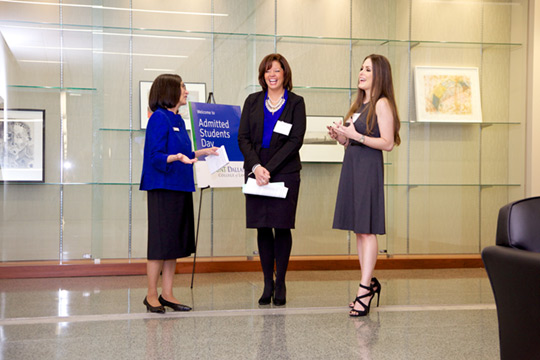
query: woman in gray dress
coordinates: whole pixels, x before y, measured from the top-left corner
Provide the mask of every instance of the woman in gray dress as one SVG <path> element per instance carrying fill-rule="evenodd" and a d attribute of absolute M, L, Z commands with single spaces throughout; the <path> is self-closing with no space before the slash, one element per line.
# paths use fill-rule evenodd
<path fill-rule="evenodd" d="M 377 259 L 378 249 L 377 234 L 385 234 L 384 184 L 382 151 L 391 151 L 395 145 L 400 145 L 399 129 L 400 122 L 395 101 L 390 63 L 384 56 L 372 54 L 365 58 L 359 74 L 357 98 L 349 110 L 345 124 L 338 123 L 328 127 L 330 136 L 346 147 L 339 184 L 334 219 L 333 228 L 352 231 L 356 234 L 357 248 L 362 275 L 356 298 L 350 305 L 352 309 L 348 315 L 355 317 L 368 315 L 372 298 L 377 293 L 379 302 L 381 284 L 372 275 Z"/>

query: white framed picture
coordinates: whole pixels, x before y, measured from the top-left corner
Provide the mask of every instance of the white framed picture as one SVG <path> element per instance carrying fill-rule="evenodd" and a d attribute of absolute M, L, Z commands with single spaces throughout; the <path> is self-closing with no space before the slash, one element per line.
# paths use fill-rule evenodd
<path fill-rule="evenodd" d="M 45 110 L 21 109 L 0 109 L 0 182 L 44 182 L 45 119 Z"/>
<path fill-rule="evenodd" d="M 206 83 L 185 83 L 186 89 L 188 92 L 188 103 L 186 105 L 179 107 L 179 113 L 184 120 L 187 130 L 191 130 L 191 124 L 188 104 L 190 103 L 189 102 L 206 102 Z M 146 129 L 147 124 L 152 112 L 149 107 L 148 102 L 150 89 L 153 82 L 151 81 L 140 81 L 139 91 L 140 99 L 140 123 L 141 129 Z"/>
<path fill-rule="evenodd" d="M 417 66 L 415 69 L 414 78 L 416 105 L 416 116 L 418 122 L 456 122 L 477 123 L 482 122 L 482 116 L 480 90 L 479 75 L 478 68 L 458 67 L 445 67 Z"/>
<path fill-rule="evenodd" d="M 321 162 L 340 163 L 343 161 L 344 151 L 344 147 L 338 144 L 336 140 L 332 139 L 328 133 L 327 126 L 331 126 L 335 122 L 343 122 L 343 116 L 307 116 L 306 133 L 305 133 L 303 145 L 300 150 L 300 157 L 302 162 Z"/>

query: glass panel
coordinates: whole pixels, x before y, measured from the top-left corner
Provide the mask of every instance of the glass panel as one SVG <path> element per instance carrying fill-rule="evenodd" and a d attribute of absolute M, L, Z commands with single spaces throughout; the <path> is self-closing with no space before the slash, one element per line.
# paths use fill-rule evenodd
<path fill-rule="evenodd" d="M 305 98 L 308 115 L 343 116 L 356 93 L 357 75 L 364 58 L 373 52 L 387 56 L 392 64 L 395 93 L 402 124 L 402 145 L 384 155 L 388 235 L 379 237 L 380 248 L 392 254 L 427 253 L 476 253 L 493 240 L 497 210 L 507 202 L 524 197 L 527 39 L 528 0 L 496 2 L 476 1 L 366 0 L 280 1 L 269 0 L 195 1 L 107 0 L 99 3 L 83 0 L 74 5 L 67 3 L 1 3 L 0 24 L 8 93 L 1 107 L 45 110 L 45 183 L 39 185 L 3 184 L 2 260 L 58 259 L 59 243 L 63 238 L 64 259 L 77 259 L 88 253 L 100 258 L 127 258 L 130 233 L 132 257 L 146 258 L 146 193 L 138 190 L 145 133 L 140 128 L 139 81 L 151 81 L 162 72 L 179 73 L 186 82 L 206 83 L 206 92 L 213 91 L 218 104 L 242 105 L 248 94 L 259 90 L 258 65 L 264 56 L 277 50 L 287 56 L 293 71 L 294 91 Z M 304 163 L 293 250 L 294 255 L 331 255 L 356 253 L 353 235 L 331 229 L 340 164 Z M 415 66 L 479 67 L 483 124 L 447 124 L 415 123 L 414 70 Z M 202 256 L 252 256 L 257 249 L 255 230 L 245 230 L 244 198 L 239 189 L 204 190 L 198 255 Z M 60 234 L 60 211 L 60 182 L 64 181 L 63 229 Z M 66 96 L 66 113 L 61 115 L 61 99 Z M 197 215 L 200 189 L 193 196 Z M 35 215 L 36 221 L 27 224 L 27 214 Z M 305 21 L 297 14 L 305 14 L 316 21 Z M 133 211 L 130 231 L 130 203 Z"/>
<path fill-rule="evenodd" d="M 408 186 L 386 186 L 386 218 L 387 244 L 382 243 L 379 236 L 379 249 L 381 250 L 386 249 L 388 254 L 392 255 L 401 254 L 408 254 L 409 247 L 408 240 L 408 195 Z"/>
<path fill-rule="evenodd" d="M 97 185 L 92 187 L 92 240 L 91 253 L 94 258 L 128 258 L 129 242 L 129 185 Z"/>
<path fill-rule="evenodd" d="M 332 228 L 339 178 L 341 170 L 341 164 L 319 163 L 302 163 L 301 182 L 296 221 L 296 229 L 293 234 L 293 255 L 344 255 L 349 253 L 348 235 L 346 231 L 334 230 Z"/>
<path fill-rule="evenodd" d="M 60 50 L 60 37 L 61 33 L 59 27 L 55 25 L 43 25 L 21 22 L 14 22 L 10 21 L 0 23 L 0 31 L 6 43 L 7 49 L 6 53 L 7 79 L 9 85 L 42 86 L 56 87 L 60 86 L 60 71 L 61 67 Z M 55 9 L 57 16 L 58 10 L 52 6 L 30 6 L 24 5 L 23 8 L 27 8 L 31 14 L 38 8 L 44 11 L 42 20 L 50 10 Z M 5 8 L 15 6 L 12 4 L 2 3 L 2 16 Z M 25 19 L 24 9 L 19 15 Z M 11 18 L 20 18 L 16 16 Z"/>
<path fill-rule="evenodd" d="M 444 41 L 458 41 L 479 42 L 483 41 L 482 36 L 483 2 L 477 1 L 462 1 L 458 2 L 450 1 L 434 1 L 412 0 L 411 13 L 411 40 Z"/>
<path fill-rule="evenodd" d="M 96 158 L 91 155 L 96 149 L 92 147 L 94 139 L 93 107 L 94 101 L 92 93 L 68 93 L 66 97 L 67 105 L 67 110 L 66 121 L 63 128 L 64 136 L 64 182 L 71 183 L 90 183 L 94 181 L 93 176 L 94 167 Z"/>
<path fill-rule="evenodd" d="M 156 2 L 151 0 L 137 0 L 133 2 L 133 9 L 145 10 L 149 10 L 148 12 L 142 11 L 133 11 L 133 27 L 138 28 L 178 30 L 201 31 L 210 32 L 213 16 L 209 16 L 212 14 L 212 1 L 208 0 L 194 1 L 189 0 L 169 1 Z M 129 2 L 125 6 L 129 9 Z"/>
<path fill-rule="evenodd" d="M 93 258 L 101 258 L 103 254 L 92 253 L 92 237 L 96 229 L 94 225 L 94 205 L 96 204 L 95 191 L 97 187 L 90 185 L 66 185 L 64 188 L 63 207 L 64 205 L 63 248 L 63 252 L 64 260 L 83 259 L 88 259 L 90 255 Z"/>
<path fill-rule="evenodd" d="M 43 260 L 59 260 L 59 252 L 60 210 L 59 186 L 51 185 L 18 185 L 5 183 L 0 187 L 2 202 L 0 209 L 0 261 Z"/>
<path fill-rule="evenodd" d="M 352 37 L 366 39 L 389 39 L 408 40 L 410 7 L 409 0 L 382 0 L 378 1 L 360 0 L 352 0 Z M 341 13 L 344 14 L 351 11 Z M 341 21 L 346 22 L 342 19 Z"/>
<path fill-rule="evenodd" d="M 122 132 L 118 131 L 100 131 L 98 134 L 102 143 L 101 154 L 101 158 L 96 161 L 102 160 L 98 164 L 98 168 L 101 168 L 101 172 L 94 171 L 94 178 L 97 183 L 129 183 L 130 179 L 130 158 L 129 153 L 130 149 L 129 145 L 130 137 L 130 132 L 126 131 Z M 134 179 L 137 183 L 140 179 L 140 172 L 138 177 Z"/>
<path fill-rule="evenodd" d="M 479 154 L 480 126 L 475 124 L 470 125 L 458 124 L 441 124 L 419 123 L 410 126 L 410 147 L 411 151 L 410 168 L 410 184 L 479 184 L 480 164 Z"/>
<path fill-rule="evenodd" d="M 239 188 L 235 188 L 231 189 L 223 188 L 221 189 L 214 189 L 213 194 L 213 207 L 214 213 L 213 220 L 213 256 L 250 256 L 244 240 L 246 236 L 245 201 L 244 196 Z M 203 196 L 203 209 L 209 207 L 210 203 Z M 201 222 L 201 227 L 206 223 Z"/>
<path fill-rule="evenodd" d="M 409 219 L 410 223 L 409 240 L 409 254 L 441 254 L 464 253 L 478 253 L 480 249 L 479 234 L 480 221 L 479 216 L 479 187 L 475 186 L 465 187 L 417 187 L 410 189 L 410 210 Z"/>
<path fill-rule="evenodd" d="M 323 0 L 318 2 L 306 1 L 277 1 L 277 33 L 285 35 L 316 36 L 346 38 L 350 36 L 350 0 Z M 306 14 L 305 19 L 312 19 L 309 21 L 298 21 L 303 17 L 299 14 Z M 309 5 L 309 11 L 305 10 Z M 330 7 L 333 11 L 327 11 Z M 284 54 L 289 54 L 285 51 Z"/>

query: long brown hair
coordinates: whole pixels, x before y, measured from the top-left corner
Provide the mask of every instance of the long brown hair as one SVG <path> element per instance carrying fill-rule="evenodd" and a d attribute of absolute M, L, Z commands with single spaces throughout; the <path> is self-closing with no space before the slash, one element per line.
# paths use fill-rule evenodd
<path fill-rule="evenodd" d="M 378 100 L 385 97 L 388 101 L 393 115 L 394 129 L 394 142 L 397 146 L 402 142 L 399 135 L 400 125 L 400 121 L 395 100 L 392 76 L 391 67 L 387 58 L 381 55 L 375 54 L 371 54 L 364 59 L 364 63 L 367 59 L 371 59 L 372 65 L 372 81 L 371 98 L 366 99 L 366 94 L 364 90 L 358 88 L 357 96 L 346 116 L 345 119 L 349 119 L 360 107 L 366 100 L 369 101 L 369 109 L 367 117 L 367 135 L 371 134 L 375 125 L 375 119 L 376 112 L 375 107 Z"/>

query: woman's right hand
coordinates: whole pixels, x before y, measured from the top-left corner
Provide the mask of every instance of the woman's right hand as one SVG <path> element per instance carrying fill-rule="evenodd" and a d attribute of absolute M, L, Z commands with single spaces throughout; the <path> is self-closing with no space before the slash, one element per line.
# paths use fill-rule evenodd
<path fill-rule="evenodd" d="M 337 129 L 339 127 L 343 124 L 340 120 L 339 122 L 334 122 L 332 126 L 327 126 L 328 132 L 328 133 L 332 139 L 336 140 L 339 144 L 344 145 L 346 145 L 348 140 L 345 136 L 338 134 Z"/>
<path fill-rule="evenodd" d="M 191 164 L 195 163 L 198 159 L 197 158 L 191 159 L 185 155 L 180 153 L 176 154 L 173 154 L 168 156 L 167 161 L 167 163 L 170 163 L 175 161 L 179 161 L 185 164 Z"/>
<path fill-rule="evenodd" d="M 266 185 L 269 183 L 270 178 L 270 174 L 268 170 L 262 166 L 257 166 L 254 172 L 255 178 L 256 176 L 256 181 L 257 185 L 261 186 Z"/>

